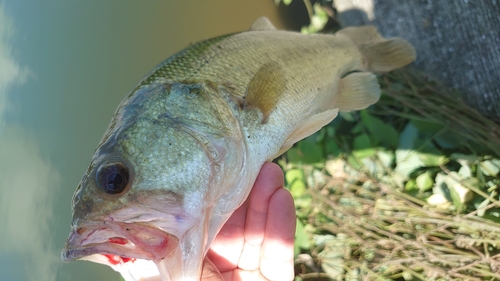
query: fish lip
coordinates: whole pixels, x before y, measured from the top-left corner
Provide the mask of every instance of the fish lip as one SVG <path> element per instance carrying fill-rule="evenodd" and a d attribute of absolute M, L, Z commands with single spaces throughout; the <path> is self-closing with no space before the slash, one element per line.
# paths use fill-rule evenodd
<path fill-rule="evenodd" d="M 61 253 L 61 258 L 63 262 L 69 262 L 81 259 L 96 254 L 111 255 L 123 258 L 141 259 L 157 261 L 166 257 L 176 250 L 180 240 L 175 236 L 154 226 L 151 226 L 144 223 L 128 223 L 104 221 L 102 222 L 91 222 L 73 228 Z M 110 242 L 117 239 L 122 243 Z"/>
<path fill-rule="evenodd" d="M 133 252 L 125 251 L 119 247 L 115 246 L 110 243 L 101 243 L 99 244 L 95 244 L 87 247 L 77 248 L 69 248 L 65 247 L 62 252 L 61 255 L 63 262 L 71 262 L 76 260 L 83 259 L 86 257 L 97 254 L 115 255 L 121 257 L 141 259 L 151 259 L 142 255 L 138 255 Z"/>

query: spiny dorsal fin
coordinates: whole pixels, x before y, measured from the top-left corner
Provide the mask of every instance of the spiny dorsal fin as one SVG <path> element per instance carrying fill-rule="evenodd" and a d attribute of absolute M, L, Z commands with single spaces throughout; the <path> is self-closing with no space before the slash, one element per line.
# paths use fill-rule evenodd
<path fill-rule="evenodd" d="M 277 63 L 273 62 L 263 65 L 257 72 L 249 84 L 246 93 L 243 106 L 243 109 L 248 108 L 256 108 L 260 110 L 263 116 L 262 123 L 265 123 L 270 114 L 280 99 L 285 90 L 286 83 L 282 69 Z"/>
<path fill-rule="evenodd" d="M 340 78 L 338 91 L 333 103 L 333 106 L 342 111 L 360 110 L 366 108 L 377 101 L 380 96 L 380 89 L 375 75 L 368 72 L 355 72 L 349 74 L 341 79 Z"/>
<path fill-rule="evenodd" d="M 253 24 L 250 29 L 250 31 L 265 30 L 276 30 L 276 29 L 267 17 L 260 17 L 262 18 L 258 18 Z"/>
<path fill-rule="evenodd" d="M 346 36 L 357 45 L 359 49 L 366 61 L 367 70 L 378 72 L 387 72 L 404 66 L 415 60 L 416 56 L 415 50 L 410 43 L 400 38 L 394 38 L 386 39 L 381 36 L 373 26 L 363 26 L 359 27 L 349 27 L 341 30 L 335 33 Z"/>

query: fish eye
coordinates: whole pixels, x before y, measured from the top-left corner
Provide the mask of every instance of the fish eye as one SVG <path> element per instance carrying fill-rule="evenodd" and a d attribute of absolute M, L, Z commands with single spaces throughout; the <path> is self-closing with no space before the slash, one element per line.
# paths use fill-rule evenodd
<path fill-rule="evenodd" d="M 97 185 L 99 189 L 108 194 L 115 194 L 120 193 L 124 190 L 127 185 L 129 178 L 129 173 L 128 168 L 124 164 L 120 162 L 114 163 L 106 163 L 101 166 L 98 170 L 96 175 L 96 179 Z"/>

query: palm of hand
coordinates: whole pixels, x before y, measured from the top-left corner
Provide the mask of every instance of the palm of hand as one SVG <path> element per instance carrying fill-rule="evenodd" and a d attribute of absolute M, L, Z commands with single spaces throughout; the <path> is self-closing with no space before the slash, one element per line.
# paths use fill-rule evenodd
<path fill-rule="evenodd" d="M 228 281 L 237 280 L 293 280 L 294 276 L 293 265 L 293 248 L 295 228 L 295 212 L 293 200 L 289 192 L 283 188 L 283 174 L 279 166 L 273 163 L 265 163 L 262 168 L 251 192 L 245 203 L 237 209 L 223 227 L 211 246 L 204 266 L 202 280 L 224 280 Z"/>

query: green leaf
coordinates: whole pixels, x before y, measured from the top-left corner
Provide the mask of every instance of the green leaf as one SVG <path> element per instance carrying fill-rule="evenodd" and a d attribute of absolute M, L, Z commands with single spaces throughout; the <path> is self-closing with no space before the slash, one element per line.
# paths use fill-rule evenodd
<path fill-rule="evenodd" d="M 294 182 L 296 181 L 300 181 L 305 182 L 305 177 L 302 169 L 291 169 L 285 172 L 285 179 L 288 185 L 290 185 Z"/>
<path fill-rule="evenodd" d="M 286 5 L 287 5 L 287 6 L 291 4 L 292 0 L 275 0 L 275 3 L 276 5 L 280 3 L 281 2 Z"/>
<path fill-rule="evenodd" d="M 486 207 L 491 203 L 490 199 L 484 199 L 482 202 L 476 205 L 475 206 L 477 210 L 477 214 L 479 217 L 483 217 L 485 215 Z"/>
<path fill-rule="evenodd" d="M 435 138 L 434 139 L 439 146 L 444 149 L 457 149 L 457 144 L 450 140 L 447 140 L 439 136 L 438 136 Z"/>
<path fill-rule="evenodd" d="M 418 119 L 410 119 L 410 123 L 415 127 L 421 132 L 429 135 L 433 135 L 435 134 L 444 128 L 442 124 L 435 123 Z"/>
<path fill-rule="evenodd" d="M 301 141 L 303 142 L 299 142 L 298 146 L 300 150 L 303 154 L 303 163 L 314 164 L 312 163 L 324 162 L 325 158 L 323 151 L 320 144 L 310 142 L 306 141 Z"/>
<path fill-rule="evenodd" d="M 467 139 L 465 138 L 461 135 L 449 130 L 447 130 L 437 136 L 436 136 L 435 140 L 438 145 L 446 149 L 451 149 L 464 146 L 467 142 Z"/>
<path fill-rule="evenodd" d="M 320 129 L 319 131 L 312 135 L 314 139 L 314 141 L 315 143 L 319 143 L 323 141 L 324 140 L 326 136 L 326 132 L 325 128 Z"/>
<path fill-rule="evenodd" d="M 375 155 L 375 150 L 372 146 L 369 138 L 366 134 L 362 134 L 362 135 L 356 137 L 353 142 L 353 149 L 352 154 L 359 159 Z"/>
<path fill-rule="evenodd" d="M 336 128 L 330 125 L 329 125 L 325 127 L 326 129 L 327 136 L 331 138 L 335 136 L 335 134 Z"/>
<path fill-rule="evenodd" d="M 419 158 L 425 166 L 439 166 L 446 163 L 448 161 L 446 157 L 442 155 L 437 154 L 425 153 L 417 153 L 417 154 Z"/>
<path fill-rule="evenodd" d="M 306 26 L 302 27 L 301 32 L 304 33 L 309 34 L 316 33 L 324 28 L 325 24 L 327 23 L 329 18 L 327 13 L 326 12 L 319 3 L 315 3 L 313 6 L 313 13 L 309 26 Z"/>
<path fill-rule="evenodd" d="M 309 238 L 302 222 L 298 219 L 297 218 L 296 223 L 295 239 L 294 248 L 294 253 L 296 257 L 301 252 L 301 248 L 306 250 L 310 248 Z"/>
<path fill-rule="evenodd" d="M 416 153 L 410 153 L 406 150 L 396 150 L 396 157 L 397 161 L 396 165 L 395 172 L 400 174 L 405 177 L 408 177 L 412 172 L 421 167 L 425 166 L 424 164 L 419 158 Z M 413 152 L 415 151 L 410 151 Z"/>
<path fill-rule="evenodd" d="M 479 161 L 479 157 L 475 155 L 467 155 L 459 153 L 454 153 L 449 156 L 450 160 L 454 160 L 458 162 L 462 165 L 468 164 L 469 165 L 473 165 L 478 159 Z"/>
<path fill-rule="evenodd" d="M 461 199 L 457 191 L 453 188 L 449 186 L 448 187 L 449 194 L 452 200 L 453 205 L 459 210 L 460 210 L 463 208 L 463 204 Z"/>
<path fill-rule="evenodd" d="M 366 158 L 366 157 L 361 160 L 361 163 L 365 171 L 372 175 L 376 175 L 379 170 L 379 167 L 376 162 L 374 158 Z"/>
<path fill-rule="evenodd" d="M 485 180 L 483 171 L 481 167 L 481 165 L 477 165 L 476 177 L 481 184 L 482 185 L 486 184 L 485 183 Z"/>
<path fill-rule="evenodd" d="M 298 142 L 297 147 L 293 147 L 287 151 L 286 155 L 289 162 L 299 164 L 297 163 L 312 164 L 322 162 L 324 161 L 326 157 L 323 152 L 321 145 L 308 138 Z"/>
<path fill-rule="evenodd" d="M 472 171 L 469 165 L 462 165 L 458 172 L 461 178 L 470 178 L 472 174 Z"/>
<path fill-rule="evenodd" d="M 348 164 L 352 166 L 352 168 L 356 170 L 360 170 L 362 167 L 362 166 L 359 160 L 351 154 L 347 156 L 347 160 Z"/>
<path fill-rule="evenodd" d="M 306 190 L 306 186 L 304 182 L 297 180 L 290 185 L 290 192 L 294 198 L 297 198 L 302 196 Z"/>
<path fill-rule="evenodd" d="M 442 155 L 431 143 L 420 138 L 417 128 L 410 123 L 408 123 L 404 130 L 400 134 L 398 147 L 396 151 L 396 167 L 395 171 L 407 177 L 414 170 L 424 166 L 438 166 L 447 162 L 447 158 Z"/>
<path fill-rule="evenodd" d="M 472 179 L 462 180 L 457 172 L 452 171 L 448 174 L 439 173 L 436 177 L 436 186 L 441 184 L 441 187 L 445 188 L 449 195 L 453 204 L 457 209 L 459 211 L 463 211 L 466 207 L 466 203 L 472 199 L 474 194 L 467 188 L 463 185 L 470 186 L 477 186 L 478 183 L 476 179 Z"/>
<path fill-rule="evenodd" d="M 396 172 L 406 177 L 416 169 L 425 165 L 420 159 L 414 149 L 418 147 L 416 143 L 418 138 L 418 132 L 416 128 L 410 123 L 408 123 L 405 128 L 400 134 L 399 139 L 398 147 L 396 151 L 396 165 L 395 172 Z"/>
<path fill-rule="evenodd" d="M 417 185 L 415 180 L 413 179 L 409 180 L 405 185 L 405 191 L 412 191 L 417 189 Z"/>
<path fill-rule="evenodd" d="M 312 197 L 308 194 L 307 193 L 302 196 L 294 198 L 294 202 L 295 204 L 296 210 L 307 209 L 308 209 L 311 207 Z"/>
<path fill-rule="evenodd" d="M 485 216 L 484 214 L 484 218 L 492 221 L 498 223 L 500 223 L 500 212 L 497 210 L 493 210 L 489 209 L 491 210 L 487 210 Z"/>
<path fill-rule="evenodd" d="M 327 155 L 330 155 L 336 158 L 340 156 L 341 150 L 337 143 L 332 140 L 326 142 L 325 147 Z"/>
<path fill-rule="evenodd" d="M 436 175 L 435 180 L 435 184 L 433 188 L 433 193 L 442 195 L 448 200 L 451 202 L 450 192 L 449 191 L 448 186 L 446 182 L 448 179 L 448 175 L 445 174 L 441 172 Z"/>
<path fill-rule="evenodd" d="M 402 274 L 403 279 L 407 281 L 410 281 L 414 279 L 414 277 L 412 273 L 408 271 L 403 271 Z"/>
<path fill-rule="evenodd" d="M 351 130 L 352 135 L 353 134 L 357 134 L 365 132 L 364 131 L 364 126 L 360 123 L 358 123 L 358 124 L 354 126 Z"/>
<path fill-rule="evenodd" d="M 344 261 L 346 258 L 347 253 L 351 253 L 351 244 L 347 235 L 342 233 L 338 233 L 337 236 L 328 235 L 324 235 L 321 240 L 323 240 L 323 250 L 318 254 L 318 258 L 322 261 L 321 265 L 323 269 L 329 276 L 333 280 L 342 280 L 346 279 L 344 275 Z"/>
<path fill-rule="evenodd" d="M 432 177 L 431 178 L 431 173 L 427 171 L 427 172 L 424 173 L 420 175 L 416 178 L 416 184 L 419 190 L 422 192 L 429 190 L 432 188 L 434 183 Z"/>
<path fill-rule="evenodd" d="M 394 165 L 395 156 L 393 151 L 382 150 L 378 150 L 380 151 L 377 151 L 377 155 L 378 159 L 383 166 L 384 168 L 393 170 L 392 169 L 393 163 Z"/>
<path fill-rule="evenodd" d="M 416 152 L 421 161 L 423 162 L 425 166 L 438 166 L 446 163 L 448 160 L 431 142 L 427 141 L 422 143 Z"/>
<path fill-rule="evenodd" d="M 302 156 L 303 156 L 298 147 L 291 147 L 286 153 L 286 157 L 289 163 L 301 163 L 302 161 Z"/>
<path fill-rule="evenodd" d="M 488 176 L 495 176 L 499 173 L 500 169 L 500 160 L 494 159 L 490 160 L 483 161 L 480 163 L 483 173 Z"/>
<path fill-rule="evenodd" d="M 299 169 L 290 169 L 285 173 L 286 185 L 293 197 L 295 199 L 299 198 L 304 195 L 305 192 L 307 188 L 305 183 L 305 179 L 304 175 L 303 170 Z"/>
<path fill-rule="evenodd" d="M 398 142 L 398 135 L 395 129 L 391 126 L 385 123 L 381 120 L 371 115 L 365 110 L 360 112 L 362 124 L 367 128 L 371 135 L 379 141 L 384 145 L 392 147 L 396 147 Z"/>
<path fill-rule="evenodd" d="M 408 154 L 412 149 L 418 148 L 418 145 L 416 140 L 418 139 L 418 131 L 416 127 L 415 127 L 410 123 L 408 123 L 400 134 L 399 139 L 398 149 L 401 150 L 406 150 Z M 405 155 L 400 155 L 403 156 Z"/>
<path fill-rule="evenodd" d="M 352 112 L 340 112 L 339 115 L 339 117 L 349 122 L 355 122 L 354 113 Z"/>

